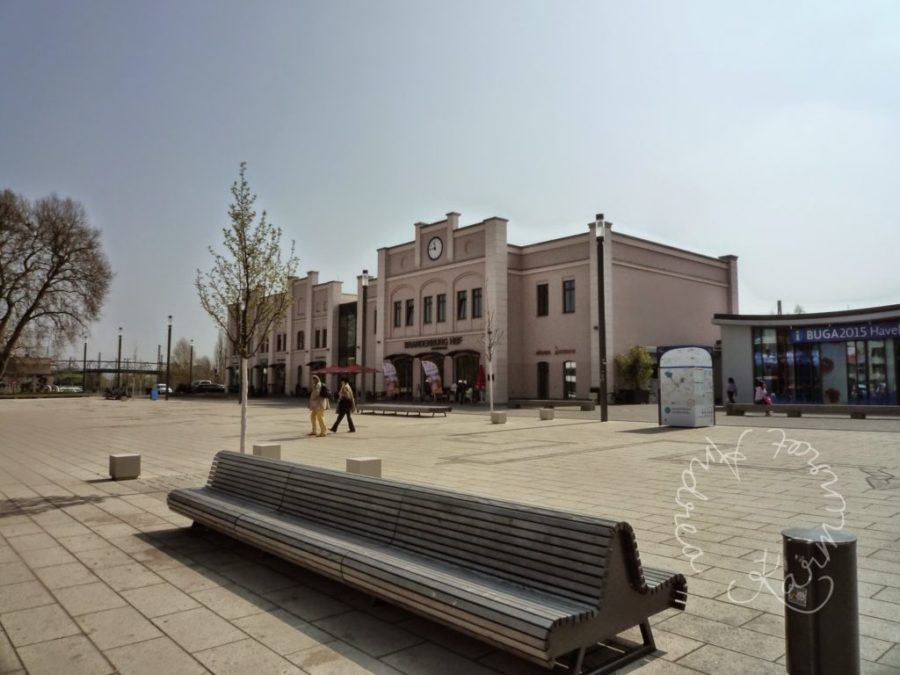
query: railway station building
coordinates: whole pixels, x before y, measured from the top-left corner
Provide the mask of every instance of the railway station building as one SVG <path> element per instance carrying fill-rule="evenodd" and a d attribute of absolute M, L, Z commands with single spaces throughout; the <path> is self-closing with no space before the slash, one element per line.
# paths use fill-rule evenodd
<path fill-rule="evenodd" d="M 609 393 L 616 389 L 613 356 L 641 344 L 655 354 L 656 347 L 691 344 L 715 348 L 721 328 L 711 322 L 712 315 L 738 313 L 737 258 L 732 255 L 712 257 L 621 233 L 599 215 L 579 233 L 521 246 L 507 241 L 507 219 L 496 217 L 460 226 L 460 214 L 453 211 L 437 222 L 414 224 L 411 240 L 378 249 L 374 274 L 360 274 L 349 294 L 339 281 L 320 281 L 318 271 L 292 280 L 290 315 L 279 320 L 250 365 L 250 383 L 258 394 L 303 394 L 314 370 L 323 366 L 357 364 L 379 370 L 355 382 L 359 389 L 377 394 L 385 391 L 384 366 L 396 372 L 396 395 L 412 400 L 430 395 L 424 362 L 435 364 L 445 388 L 455 381 L 482 382 L 488 369 L 484 339 L 489 331 L 497 342 L 492 361 L 495 400 L 593 398 L 599 389 L 601 369 L 601 330 L 605 336 Z M 237 361 L 231 360 L 229 380 L 236 383 Z"/>

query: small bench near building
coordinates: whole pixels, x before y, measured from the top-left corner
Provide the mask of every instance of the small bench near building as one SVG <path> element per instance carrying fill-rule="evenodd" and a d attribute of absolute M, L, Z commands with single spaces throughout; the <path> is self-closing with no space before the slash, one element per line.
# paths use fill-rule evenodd
<path fill-rule="evenodd" d="M 507 405 L 511 408 L 535 407 L 542 408 L 569 407 L 579 407 L 581 411 L 592 411 L 596 409 L 596 401 L 589 399 L 510 399 Z"/>
<path fill-rule="evenodd" d="M 726 415 L 741 416 L 748 412 L 764 414 L 767 410 L 773 413 L 780 413 L 790 417 L 800 417 L 804 414 L 819 415 L 832 415 L 849 416 L 855 419 L 865 419 L 868 415 L 877 416 L 900 416 L 900 406 L 880 405 L 813 404 L 795 404 L 787 403 L 768 406 L 760 404 L 753 404 L 727 403 L 725 407 Z"/>
<path fill-rule="evenodd" d="M 414 414 L 418 416 L 430 413 L 432 417 L 438 413 L 442 413 L 445 417 L 452 409 L 451 405 L 441 404 L 418 404 L 386 403 L 373 402 L 369 403 L 357 403 L 357 409 L 360 414 L 368 412 L 374 413 L 379 412 L 386 414 L 390 413 L 396 415 L 403 413 L 407 415 Z"/>
<path fill-rule="evenodd" d="M 168 497 L 169 508 L 195 521 L 479 639 L 546 667 L 567 663 L 571 673 L 582 673 L 586 651 L 639 625 L 644 644 L 618 646 L 616 658 L 591 673 L 609 673 L 656 650 L 648 617 L 670 608 L 684 609 L 687 589 L 684 575 L 642 567 L 632 529 L 627 523 L 574 514 L 225 451 L 216 454 L 206 488 L 173 490 Z"/>

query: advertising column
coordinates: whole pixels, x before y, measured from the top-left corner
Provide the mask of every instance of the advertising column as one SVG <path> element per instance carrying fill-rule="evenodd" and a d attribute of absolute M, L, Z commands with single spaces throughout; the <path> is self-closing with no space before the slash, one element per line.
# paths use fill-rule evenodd
<path fill-rule="evenodd" d="M 681 347 L 668 349 L 661 348 L 659 361 L 660 411 L 660 424 L 677 427 L 701 427 L 714 425 L 714 396 L 712 358 L 708 350 L 702 347 Z"/>

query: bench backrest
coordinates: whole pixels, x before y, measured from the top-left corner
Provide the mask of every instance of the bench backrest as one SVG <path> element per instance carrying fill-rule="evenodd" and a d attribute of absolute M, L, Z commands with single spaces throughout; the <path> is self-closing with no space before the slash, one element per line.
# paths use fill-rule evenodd
<path fill-rule="evenodd" d="M 594 605 L 600 601 L 605 577 L 606 561 L 611 537 L 615 536 L 615 522 L 519 504 L 409 485 L 401 507 L 397 528 L 392 545 L 530 588 Z"/>
<path fill-rule="evenodd" d="M 269 508 L 277 508 L 280 504 L 287 480 L 295 465 L 276 460 L 228 451 L 220 451 L 214 458 L 207 484 L 210 489 L 248 500 Z"/>
<path fill-rule="evenodd" d="M 293 469 L 285 487 L 283 501 L 279 509 L 283 513 L 316 523 L 386 543 L 392 538 L 404 489 L 403 485 L 357 475 L 300 465 L 292 465 Z"/>
<path fill-rule="evenodd" d="M 515 503 L 356 475 L 232 452 L 224 451 L 216 454 L 208 483 L 210 488 L 255 502 L 290 516 L 357 535 L 519 585 L 596 606 L 602 597 L 611 539 L 617 536 L 617 522 Z"/>

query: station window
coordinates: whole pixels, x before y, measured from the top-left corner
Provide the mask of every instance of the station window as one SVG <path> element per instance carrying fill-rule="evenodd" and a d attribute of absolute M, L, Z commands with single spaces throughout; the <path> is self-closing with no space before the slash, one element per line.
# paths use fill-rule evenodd
<path fill-rule="evenodd" d="M 428 296 L 424 298 L 423 311 L 423 324 L 431 324 L 433 316 L 433 296 Z"/>
<path fill-rule="evenodd" d="M 297 331 L 297 350 L 305 350 L 305 335 L 304 331 Z"/>
<path fill-rule="evenodd" d="M 402 301 L 394 301 L 394 310 L 393 323 L 394 327 L 400 327 L 402 324 Z"/>
<path fill-rule="evenodd" d="M 473 319 L 482 317 L 482 288 L 474 288 L 472 291 L 472 317 Z"/>
<path fill-rule="evenodd" d="M 446 321 L 446 294 L 437 294 L 437 322 L 441 323 Z"/>
<path fill-rule="evenodd" d="M 405 325 L 410 326 L 414 325 L 414 299 L 407 299 L 405 306 Z"/>
<path fill-rule="evenodd" d="M 547 316 L 549 313 L 549 285 L 545 283 L 537 285 L 537 316 Z"/>
<path fill-rule="evenodd" d="M 467 290 L 463 290 L 457 292 L 457 320 L 462 320 L 466 319 L 467 315 Z"/>
<path fill-rule="evenodd" d="M 565 280 L 563 283 L 563 313 L 575 313 L 575 280 Z"/>

